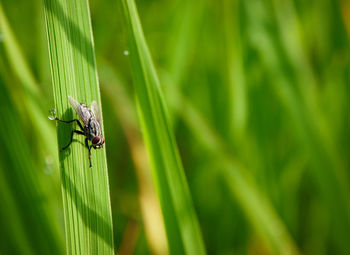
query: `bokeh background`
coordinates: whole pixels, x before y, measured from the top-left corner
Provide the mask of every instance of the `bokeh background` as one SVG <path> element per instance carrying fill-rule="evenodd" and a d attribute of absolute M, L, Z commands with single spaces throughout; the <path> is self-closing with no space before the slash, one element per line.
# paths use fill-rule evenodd
<path fill-rule="evenodd" d="M 274 254 L 271 244 L 271 232 L 283 229 L 284 233 L 273 233 L 274 242 L 292 242 L 301 254 L 350 254 L 350 194 L 349 190 L 350 148 L 350 67 L 349 62 L 350 2 L 346 0 L 232 0 L 210 1 L 202 0 L 136 1 L 144 31 L 160 80 L 206 247 L 208 254 Z M 53 108 L 53 101 L 48 52 L 42 1 L 1 0 L 0 20 L 0 254 L 61 254 L 65 252 L 63 215 L 55 125 L 47 119 L 49 109 Z M 166 254 L 166 242 L 156 195 L 137 117 L 133 86 L 120 2 L 116 0 L 90 0 L 90 6 L 97 62 L 101 86 L 116 254 Z"/>

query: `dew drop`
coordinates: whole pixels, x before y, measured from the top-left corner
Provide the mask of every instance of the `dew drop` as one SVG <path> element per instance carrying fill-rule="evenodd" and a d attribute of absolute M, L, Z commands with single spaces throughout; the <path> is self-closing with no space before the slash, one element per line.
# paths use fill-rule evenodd
<path fill-rule="evenodd" d="M 56 109 L 52 109 L 49 111 L 49 116 L 47 117 L 51 120 L 55 120 L 56 116 Z"/>
<path fill-rule="evenodd" d="M 123 54 L 126 56 L 130 55 L 129 54 L 129 51 L 128 50 L 124 50 Z"/>

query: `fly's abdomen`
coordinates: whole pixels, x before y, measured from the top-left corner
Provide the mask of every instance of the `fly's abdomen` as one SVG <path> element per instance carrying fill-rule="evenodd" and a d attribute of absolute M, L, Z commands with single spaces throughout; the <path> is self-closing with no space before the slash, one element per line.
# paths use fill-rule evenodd
<path fill-rule="evenodd" d="M 97 120 L 95 119 L 97 118 L 91 117 L 89 122 L 88 129 L 89 134 L 92 138 L 96 136 L 101 136 L 102 134 L 101 127 Z"/>

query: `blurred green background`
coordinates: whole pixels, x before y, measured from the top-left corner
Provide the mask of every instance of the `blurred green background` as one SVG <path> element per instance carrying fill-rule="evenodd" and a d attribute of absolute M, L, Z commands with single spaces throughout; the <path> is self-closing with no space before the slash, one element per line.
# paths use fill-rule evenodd
<path fill-rule="evenodd" d="M 350 194 L 349 190 L 350 148 L 350 71 L 349 58 L 350 2 L 346 0 L 255 0 L 237 1 L 176 0 L 170 1 L 149 0 L 136 2 L 144 31 L 162 86 L 206 248 L 208 254 L 275 254 L 270 243 L 291 240 L 301 254 L 350 254 Z M 0 25 L 0 220 L 0 254 L 61 254 L 65 252 L 63 215 L 55 125 L 47 119 L 49 109 L 54 108 L 42 1 L 1 0 Z M 90 0 L 90 6 L 97 62 L 101 87 L 116 254 L 166 254 L 166 241 L 140 129 L 137 118 L 133 86 L 120 2 L 116 0 Z"/>

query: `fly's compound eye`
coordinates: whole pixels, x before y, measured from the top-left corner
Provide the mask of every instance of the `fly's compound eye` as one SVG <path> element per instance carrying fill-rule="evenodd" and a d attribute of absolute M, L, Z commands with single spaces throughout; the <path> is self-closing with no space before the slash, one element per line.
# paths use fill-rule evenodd
<path fill-rule="evenodd" d="M 92 144 L 95 145 L 101 146 L 103 145 L 105 141 L 104 137 L 96 136 L 92 139 Z"/>
<path fill-rule="evenodd" d="M 100 143 L 101 137 L 97 136 L 95 136 L 94 138 L 93 136 L 92 143 L 94 145 L 98 145 Z"/>

